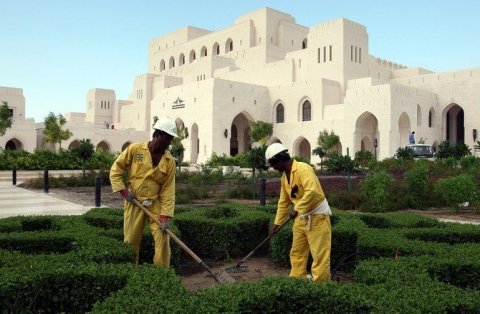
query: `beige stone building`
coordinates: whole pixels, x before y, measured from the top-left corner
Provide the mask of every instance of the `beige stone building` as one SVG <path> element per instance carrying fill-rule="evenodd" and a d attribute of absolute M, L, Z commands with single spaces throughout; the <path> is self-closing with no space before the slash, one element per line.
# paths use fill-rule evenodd
<path fill-rule="evenodd" d="M 104 131 L 95 133 L 99 140 L 108 141 L 111 150 L 118 150 L 128 143 L 142 137 L 146 140 L 150 135 L 153 116 L 170 116 L 189 129 L 190 137 L 183 142 L 186 148 L 185 160 L 194 163 L 203 163 L 214 153 L 231 155 L 247 151 L 250 146 L 248 140 L 249 122 L 261 120 L 274 123 L 274 141 L 280 141 L 290 149 L 290 153 L 319 161 L 311 152 L 317 145 L 318 133 L 325 129 L 334 131 L 340 138 L 341 144 L 336 148 L 344 154 L 368 149 L 380 159 L 392 156 L 398 147 L 406 145 L 411 131 L 434 147 L 446 139 L 454 143 L 463 141 L 473 148 L 476 132 L 480 127 L 480 67 L 445 73 L 437 73 L 418 67 L 409 67 L 371 55 L 369 51 L 369 39 L 366 27 L 346 19 L 338 19 L 308 27 L 297 24 L 291 15 L 268 8 L 263 8 L 240 17 L 231 26 L 215 32 L 188 26 L 152 40 L 148 48 L 148 72 L 135 78 L 132 91 L 127 100 L 117 100 L 113 90 L 95 89 L 88 92 L 86 114 L 67 114 L 68 119 L 78 125 L 87 122 Z M 117 138 L 121 134 L 101 128 L 105 121 L 115 125 L 119 132 L 131 132 L 131 137 Z M 74 136 L 69 145 L 82 136 Z"/>
<path fill-rule="evenodd" d="M 0 86 L 0 102 L 7 102 L 13 120 L 13 124 L 11 128 L 7 129 L 5 135 L 0 137 L 0 149 L 24 150 L 29 151 L 33 151 L 36 147 L 36 136 L 35 123 L 34 119 L 25 119 L 25 98 L 23 94 L 23 90 L 20 88 L 4 87 Z"/>

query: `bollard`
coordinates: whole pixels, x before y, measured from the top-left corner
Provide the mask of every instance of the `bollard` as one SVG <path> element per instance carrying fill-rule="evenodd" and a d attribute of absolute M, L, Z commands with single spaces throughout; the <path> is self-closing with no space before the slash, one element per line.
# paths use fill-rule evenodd
<path fill-rule="evenodd" d="M 350 193 L 351 191 L 351 171 L 349 168 L 347 175 L 347 192 Z M 347 146 L 347 156 L 349 156 L 349 149 Z"/>
<path fill-rule="evenodd" d="M 266 182 L 265 178 L 261 178 L 260 183 L 260 205 L 265 205 L 266 203 L 266 192 L 265 194 L 266 186 Z"/>
<path fill-rule="evenodd" d="M 12 177 L 12 181 L 13 185 L 16 185 L 16 178 L 17 180 L 16 176 L 17 178 L 16 169 L 17 171 L 16 166 L 13 167 Z"/>
<path fill-rule="evenodd" d="M 96 176 L 95 181 L 95 207 L 101 207 L 101 181 L 102 181 L 100 176 Z"/>
<path fill-rule="evenodd" d="M 49 179 L 48 170 L 44 170 L 44 193 L 49 193 Z"/>

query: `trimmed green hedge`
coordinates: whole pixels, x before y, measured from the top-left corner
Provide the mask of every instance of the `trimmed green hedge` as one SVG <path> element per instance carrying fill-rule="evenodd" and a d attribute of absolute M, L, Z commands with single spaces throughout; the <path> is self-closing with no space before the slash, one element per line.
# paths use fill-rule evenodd
<path fill-rule="evenodd" d="M 138 267 L 132 264 L 133 254 L 129 246 L 123 244 L 123 233 L 121 225 L 109 223 L 121 217 L 122 211 L 111 209 L 95 209 L 83 216 L 61 217 L 13 217 L 0 220 L 0 307 L 3 312 L 40 312 L 147 313 L 250 313 L 254 312 L 303 313 L 322 312 L 339 313 L 478 313 L 480 306 L 480 245 L 478 241 L 479 227 L 441 223 L 424 217 L 400 214 L 366 215 L 334 211 L 332 247 L 332 264 L 353 253 L 356 264 L 353 274 L 354 281 L 346 285 L 334 282 L 318 283 L 281 277 L 214 287 L 194 293 L 186 290 L 173 270 L 145 264 Z M 263 239 L 274 214 L 255 206 L 227 206 L 214 208 L 190 208 L 173 219 L 182 232 L 180 238 L 193 248 L 185 233 L 196 236 L 197 245 L 207 247 L 217 237 L 234 236 L 236 241 L 225 240 L 222 245 L 238 244 L 243 241 L 251 246 L 247 252 Z M 271 258 L 278 263 L 288 263 L 291 235 L 288 225 L 271 240 Z M 143 253 L 153 252 L 146 227 Z M 219 258 L 196 249 L 201 258 Z M 54 249 L 60 245 L 70 248 L 60 254 Z M 395 251 L 401 252 L 398 259 L 392 258 Z M 262 228 L 254 230 L 255 219 Z M 231 220 L 241 227 L 231 226 Z M 202 221 L 205 226 L 198 232 Z"/>
<path fill-rule="evenodd" d="M 209 258 L 217 260 L 229 257 L 237 257 L 245 255 L 249 252 L 264 238 L 268 235 L 268 231 L 270 216 L 266 213 L 245 206 L 237 205 L 223 205 L 215 208 L 193 208 L 189 211 L 179 214 L 174 217 L 174 221 L 180 230 L 182 235 L 182 240 L 195 252 L 201 256 L 208 256 Z"/>

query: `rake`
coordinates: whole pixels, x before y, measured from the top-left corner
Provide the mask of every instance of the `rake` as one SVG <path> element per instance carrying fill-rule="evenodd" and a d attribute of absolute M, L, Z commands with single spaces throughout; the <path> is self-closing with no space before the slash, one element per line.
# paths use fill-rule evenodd
<path fill-rule="evenodd" d="M 235 279 L 228 274 L 224 272 L 219 276 L 215 275 L 211 269 L 191 250 L 168 228 L 164 231 L 184 250 L 201 266 L 214 278 L 216 282 L 221 284 L 230 283 L 234 283 Z M 137 206 L 151 219 L 161 227 L 162 225 L 160 221 L 147 209 L 137 200 L 133 198 L 133 203 Z"/>
<path fill-rule="evenodd" d="M 250 257 L 261 247 L 271 238 L 282 228 L 289 222 L 295 218 L 293 217 L 288 217 L 290 218 L 286 220 L 276 229 L 275 233 L 271 234 L 260 243 L 246 256 L 239 262 L 235 265 L 226 267 L 224 273 L 233 273 L 244 272 L 248 271 L 248 265 L 244 265 L 244 264 L 249 257 Z"/>

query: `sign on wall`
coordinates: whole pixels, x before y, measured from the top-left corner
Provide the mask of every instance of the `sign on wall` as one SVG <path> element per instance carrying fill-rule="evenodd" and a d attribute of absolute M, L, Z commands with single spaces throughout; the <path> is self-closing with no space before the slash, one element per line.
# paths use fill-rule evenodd
<path fill-rule="evenodd" d="M 181 100 L 178 96 L 177 99 L 173 102 L 172 109 L 178 109 L 185 108 L 185 104 L 183 100 Z"/>

